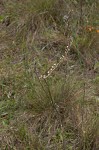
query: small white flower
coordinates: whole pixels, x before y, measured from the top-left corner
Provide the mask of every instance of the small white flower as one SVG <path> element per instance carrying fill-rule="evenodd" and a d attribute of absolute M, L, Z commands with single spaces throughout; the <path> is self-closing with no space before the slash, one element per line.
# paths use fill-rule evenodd
<path fill-rule="evenodd" d="M 54 70 L 52 69 L 51 67 L 50 71 Z"/>
<path fill-rule="evenodd" d="M 62 55 L 62 58 L 64 58 L 64 55 Z"/>
<path fill-rule="evenodd" d="M 51 72 L 48 71 L 47 73 L 49 74 Z"/>
<path fill-rule="evenodd" d="M 43 76 L 42 75 L 38 78 L 41 79 Z"/>
<path fill-rule="evenodd" d="M 44 80 L 46 77 L 46 75 L 43 75 Z"/>
<path fill-rule="evenodd" d="M 51 67 L 54 68 L 54 66 Z"/>

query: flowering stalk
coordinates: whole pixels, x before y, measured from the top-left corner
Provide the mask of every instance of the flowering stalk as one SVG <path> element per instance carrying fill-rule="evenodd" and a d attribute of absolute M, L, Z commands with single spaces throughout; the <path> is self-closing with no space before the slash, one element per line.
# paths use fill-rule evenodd
<path fill-rule="evenodd" d="M 65 53 L 65 54 L 61 56 L 58 63 L 53 64 L 49 70 L 47 71 L 47 75 L 45 75 L 45 74 L 40 76 L 39 79 L 44 79 L 48 78 L 59 65 L 65 60 L 66 60 L 68 51 L 70 51 L 70 47 L 72 43 L 72 39 L 71 37 L 70 42 L 66 48 Z"/>

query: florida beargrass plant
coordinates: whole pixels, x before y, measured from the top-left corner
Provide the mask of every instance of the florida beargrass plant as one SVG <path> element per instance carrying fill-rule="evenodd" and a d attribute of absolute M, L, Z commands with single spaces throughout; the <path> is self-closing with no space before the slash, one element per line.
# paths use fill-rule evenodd
<path fill-rule="evenodd" d="M 99 93 L 99 88 L 98 80 L 99 69 L 98 61 L 99 63 L 98 40 L 98 13 L 99 5 L 97 1 L 89 0 L 91 1 L 84 0 L 83 2 L 80 0 L 71 1 L 67 0 L 28 0 L 23 3 L 23 0 L 15 1 L 5 1 L 1 0 L 0 7 L 1 14 L 0 15 L 0 146 L 1 150 L 29 150 L 55 150 L 53 149 L 62 150 L 98 150 L 99 148 Z"/>

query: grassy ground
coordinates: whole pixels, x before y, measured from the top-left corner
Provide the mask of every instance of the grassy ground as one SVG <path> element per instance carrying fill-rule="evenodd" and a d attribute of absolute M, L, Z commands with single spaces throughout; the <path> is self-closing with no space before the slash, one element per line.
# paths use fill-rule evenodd
<path fill-rule="evenodd" d="M 1 0 L 0 5 L 0 150 L 75 150 L 99 150 L 99 48 L 99 21 L 98 16 L 99 4 L 97 0 L 84 1 L 78 0 L 28 0 L 23 2 L 22 0 Z"/>

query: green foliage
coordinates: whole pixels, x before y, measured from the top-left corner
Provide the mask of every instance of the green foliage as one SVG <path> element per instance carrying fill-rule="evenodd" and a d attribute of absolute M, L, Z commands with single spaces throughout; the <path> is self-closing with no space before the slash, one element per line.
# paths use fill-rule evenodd
<path fill-rule="evenodd" d="M 3 21 L 5 17 L 4 16 L 0 16 L 0 22 L 2 22 Z"/>

